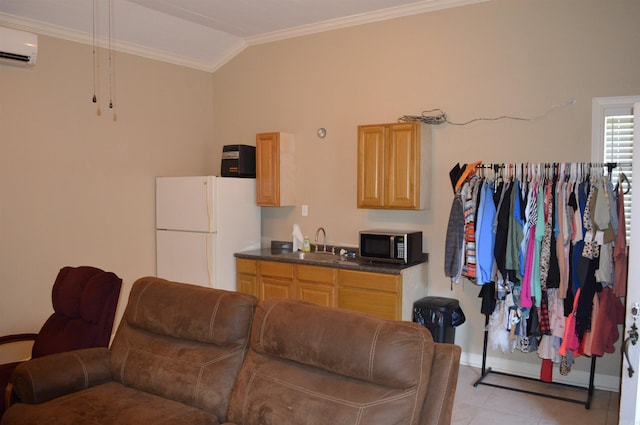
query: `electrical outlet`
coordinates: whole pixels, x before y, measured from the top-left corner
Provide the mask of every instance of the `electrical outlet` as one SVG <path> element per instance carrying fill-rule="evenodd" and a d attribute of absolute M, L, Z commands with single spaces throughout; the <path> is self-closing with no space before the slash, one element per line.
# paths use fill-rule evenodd
<path fill-rule="evenodd" d="M 308 215 L 308 205 L 302 205 L 301 209 L 302 211 L 302 215 L 303 217 L 307 217 Z"/>

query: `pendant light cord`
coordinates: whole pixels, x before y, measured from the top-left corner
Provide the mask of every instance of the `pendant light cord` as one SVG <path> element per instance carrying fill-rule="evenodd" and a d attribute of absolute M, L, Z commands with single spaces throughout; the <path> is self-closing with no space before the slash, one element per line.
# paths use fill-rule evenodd
<path fill-rule="evenodd" d="M 112 34 L 113 26 L 112 22 L 113 8 L 112 0 L 109 0 L 109 93 L 110 97 L 109 104 L 109 108 L 113 110 L 113 63 L 112 59 L 113 53 L 113 38 Z"/>
<path fill-rule="evenodd" d="M 97 81 L 96 75 L 97 73 L 97 64 L 96 45 L 97 17 L 97 13 L 96 6 L 97 0 L 93 0 L 93 31 L 92 48 L 93 70 L 93 93 L 92 102 L 97 103 L 96 89 Z"/>

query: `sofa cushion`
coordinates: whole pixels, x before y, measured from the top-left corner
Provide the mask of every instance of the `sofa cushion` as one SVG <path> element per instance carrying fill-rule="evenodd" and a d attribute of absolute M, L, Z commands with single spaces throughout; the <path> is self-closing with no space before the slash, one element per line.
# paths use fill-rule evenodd
<path fill-rule="evenodd" d="M 151 277 L 139 279 L 132 288 L 128 305 L 111 348 L 111 368 L 113 379 L 121 384 L 209 411 L 221 418 L 225 416 L 230 392 L 245 355 L 249 332 L 257 300 L 253 297 L 238 293 L 167 281 Z"/>
<path fill-rule="evenodd" d="M 230 400 L 228 416 L 230 422 L 246 425 L 271 425 L 287 423 L 303 423 L 307 425 L 317 425 L 330 423 L 379 425 L 402 424 L 417 424 L 427 389 L 434 352 L 434 343 L 428 330 L 414 323 L 393 321 L 344 310 L 327 308 L 299 302 L 279 299 L 271 299 L 261 302 L 256 312 L 249 350 Z"/>
<path fill-rule="evenodd" d="M 206 424 L 215 425 L 221 423 L 215 414 L 180 403 L 127 387 L 117 383 L 111 382 L 52 400 L 44 404 L 29 404 L 19 403 L 9 408 L 3 417 L 3 423 L 11 424 L 32 425 L 90 424 L 97 425 L 140 424 L 168 425 L 185 424 L 202 425 Z"/>
<path fill-rule="evenodd" d="M 232 292 L 216 290 L 199 286 L 170 282 L 162 279 L 150 277 L 139 279 L 137 285 L 132 289 L 124 318 L 130 326 L 156 334 L 179 339 L 198 341 L 223 346 L 236 345 L 245 341 L 250 328 L 256 302 L 248 296 Z M 189 290 L 185 291 L 185 285 Z"/>
<path fill-rule="evenodd" d="M 256 318 L 260 331 L 252 334 L 252 348 L 258 352 L 324 369 L 335 373 L 397 388 L 407 388 L 416 385 L 420 378 L 412 367 L 402 368 L 398 364 L 412 365 L 419 364 L 424 355 L 424 345 L 432 340 L 430 334 L 418 329 L 414 326 L 398 326 L 400 322 L 373 319 L 367 320 L 360 315 L 322 309 L 309 310 L 310 307 L 299 303 L 287 303 L 271 301 L 266 309 L 260 309 Z"/>

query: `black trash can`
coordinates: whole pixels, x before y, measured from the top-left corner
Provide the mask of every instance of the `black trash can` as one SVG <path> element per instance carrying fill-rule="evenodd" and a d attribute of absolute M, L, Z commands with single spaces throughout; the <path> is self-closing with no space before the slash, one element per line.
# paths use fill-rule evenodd
<path fill-rule="evenodd" d="M 435 342 L 448 343 L 454 343 L 455 339 L 455 327 L 460 325 L 465 322 L 465 317 L 463 312 L 459 305 L 458 300 L 449 298 L 439 297 L 426 297 L 414 302 L 413 308 L 413 321 L 426 327 L 431 333 Z"/>

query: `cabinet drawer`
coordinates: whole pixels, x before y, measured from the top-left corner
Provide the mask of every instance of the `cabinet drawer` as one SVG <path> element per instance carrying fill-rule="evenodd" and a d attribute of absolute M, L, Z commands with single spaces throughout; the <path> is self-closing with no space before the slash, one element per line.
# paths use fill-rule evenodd
<path fill-rule="evenodd" d="M 260 275 L 264 276 L 268 276 L 288 278 L 293 279 L 293 264 L 267 261 L 260 261 L 259 266 L 259 271 Z"/>
<path fill-rule="evenodd" d="M 375 315 L 384 318 L 394 320 L 401 320 L 400 300 L 398 295 L 387 292 L 375 292 L 367 290 L 352 288 L 340 288 L 338 292 L 338 307 L 350 310 Z"/>
<path fill-rule="evenodd" d="M 336 269 L 328 267 L 309 266 L 303 265 L 297 265 L 297 278 L 301 281 L 316 282 L 333 284 L 335 280 Z"/>
<path fill-rule="evenodd" d="M 237 273 L 256 275 L 257 273 L 257 261 L 253 260 L 245 259 L 236 259 L 236 265 Z"/>
<path fill-rule="evenodd" d="M 340 286 L 365 289 L 368 290 L 382 291 L 396 293 L 400 291 L 401 277 L 400 275 L 390 275 L 377 273 L 353 271 L 343 270 L 339 270 L 338 279 Z"/>

